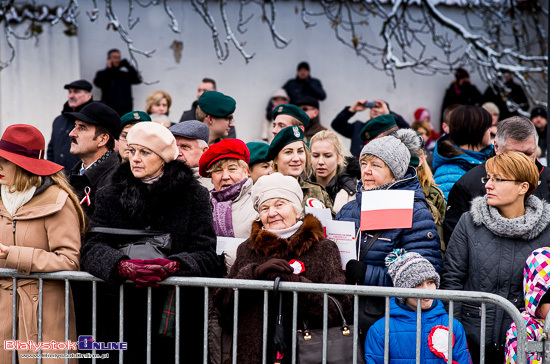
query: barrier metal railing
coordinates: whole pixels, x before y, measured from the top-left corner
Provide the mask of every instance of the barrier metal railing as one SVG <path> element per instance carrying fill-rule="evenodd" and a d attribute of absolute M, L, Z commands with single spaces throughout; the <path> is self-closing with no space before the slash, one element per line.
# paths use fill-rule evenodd
<path fill-rule="evenodd" d="M 297 362 L 297 321 L 298 293 L 317 293 L 324 294 L 323 322 L 323 344 L 322 357 L 325 364 L 327 355 L 327 295 L 353 295 L 354 308 L 353 313 L 353 325 L 358 328 L 359 296 L 385 297 L 385 330 L 384 363 L 389 363 L 389 317 L 390 297 L 439 299 L 449 301 L 449 332 L 453 333 L 454 302 L 481 302 L 480 362 L 485 363 L 485 342 L 486 304 L 493 304 L 499 306 L 515 321 L 517 328 L 517 364 L 526 364 L 528 353 L 535 352 L 544 353 L 545 363 L 550 356 L 550 346 L 544 342 L 527 341 L 526 325 L 520 313 L 514 305 L 507 300 L 497 295 L 483 292 L 412 289 L 387 287 L 281 282 L 279 291 L 293 293 L 292 337 L 291 354 L 292 364 Z M 267 332 L 268 292 L 273 290 L 273 282 L 221 278 L 171 277 L 159 283 L 162 285 L 175 286 L 175 362 L 179 364 L 181 356 L 179 345 L 181 331 L 179 324 L 181 315 L 180 308 L 180 287 L 204 287 L 203 363 L 208 363 L 208 321 L 210 288 L 227 288 L 234 290 L 234 304 L 232 354 L 232 362 L 237 363 L 237 342 L 239 295 L 240 290 L 258 290 L 264 292 L 263 310 L 264 314 L 263 322 L 262 363 L 266 364 Z M 65 341 L 69 340 L 69 305 L 70 281 L 91 281 L 93 298 L 92 303 L 92 336 L 96 336 L 97 318 L 97 285 L 101 280 L 85 272 L 64 271 L 49 273 L 35 273 L 28 275 L 19 274 L 15 269 L 0 269 L 0 277 L 11 278 L 13 283 L 12 320 L 12 339 L 17 340 L 17 279 L 38 279 L 39 292 L 38 315 L 38 342 L 42 341 L 43 303 L 43 280 L 63 280 L 65 284 Z M 152 363 L 151 342 L 152 335 L 151 320 L 152 287 L 147 289 L 147 349 L 146 364 Z M 420 363 L 421 335 L 421 301 L 417 300 L 416 363 Z M 119 312 L 120 316 L 119 341 L 124 342 L 124 285 L 120 285 L 120 293 Z M 357 358 L 358 332 L 354 330 L 353 364 L 362 362 L 362 358 Z M 125 351 L 119 350 L 119 362 L 123 363 Z M 12 350 L 12 364 L 17 362 L 17 352 Z M 550 332 L 550 322 L 546 320 L 544 332 Z M 453 335 L 448 335 L 449 339 L 448 347 L 452 347 Z M 449 350 L 448 362 L 452 362 L 452 350 Z M 38 355 L 37 363 L 43 362 Z M 69 358 L 65 358 L 65 363 L 69 363 Z M 96 364 L 96 358 L 92 358 L 92 362 Z M 91 354 L 97 354 L 94 348 Z M 65 355 L 70 352 L 66 348 Z"/>

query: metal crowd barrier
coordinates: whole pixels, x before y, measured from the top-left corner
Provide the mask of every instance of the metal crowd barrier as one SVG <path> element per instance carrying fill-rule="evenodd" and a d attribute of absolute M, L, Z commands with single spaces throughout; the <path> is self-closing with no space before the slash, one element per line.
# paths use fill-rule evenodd
<path fill-rule="evenodd" d="M 493 304 L 500 307 L 511 316 L 517 327 L 517 364 L 525 364 L 528 352 L 544 353 L 544 362 L 550 361 L 550 346 L 544 341 L 536 342 L 527 340 L 526 326 L 520 313 L 515 306 L 505 299 L 497 295 L 483 292 L 409 289 L 386 287 L 281 282 L 279 291 L 293 293 L 292 337 L 291 354 L 292 363 L 296 363 L 297 343 L 296 345 L 298 293 L 305 292 L 324 294 L 323 323 L 323 347 L 322 352 L 323 364 L 326 364 L 327 346 L 327 295 L 353 295 L 354 308 L 353 313 L 353 326 L 358 328 L 358 318 L 359 296 L 368 296 L 385 297 L 385 330 L 384 363 L 389 363 L 389 317 L 390 297 L 439 299 L 449 301 L 449 333 L 453 332 L 454 301 L 467 302 L 481 302 L 480 362 L 485 363 L 485 341 L 486 305 Z M 160 283 L 162 285 L 175 286 L 176 306 L 175 314 L 176 322 L 180 323 L 180 287 L 204 287 L 204 311 L 203 362 L 208 363 L 208 316 L 209 288 L 228 288 L 234 290 L 234 305 L 232 355 L 233 364 L 237 363 L 237 342 L 239 291 L 244 290 L 259 290 L 264 292 L 263 311 L 263 352 L 262 363 L 266 364 L 267 332 L 268 292 L 273 290 L 273 281 L 244 280 L 220 278 L 171 277 Z M 69 340 L 69 281 L 92 281 L 93 292 L 92 313 L 93 336 L 95 337 L 97 321 L 96 312 L 96 293 L 97 285 L 101 280 L 85 272 L 62 271 L 51 273 L 35 273 L 28 275 L 19 274 L 15 269 L 0 269 L 0 277 L 8 277 L 13 279 L 12 326 L 12 339 L 16 340 L 17 279 L 37 278 L 39 282 L 38 327 L 38 342 L 41 342 L 42 334 L 43 305 L 42 298 L 43 280 L 65 280 L 65 340 Z M 151 350 L 151 316 L 152 288 L 147 288 L 147 353 L 146 360 L 147 364 L 152 363 Z M 420 363 L 421 337 L 421 300 L 417 302 L 416 363 Z M 120 285 L 121 296 L 119 310 L 121 319 L 119 333 L 119 341 L 124 342 L 123 322 L 124 318 L 124 285 Z M 179 364 L 181 355 L 179 346 L 180 328 L 177 323 L 175 329 L 175 362 Z M 358 332 L 353 330 L 354 341 L 353 356 L 353 364 L 360 363 L 361 358 L 357 358 Z M 546 320 L 544 333 L 550 332 L 550 320 Z M 12 363 L 17 363 L 15 349 L 12 353 Z M 120 350 L 119 362 L 123 363 L 123 350 Z M 452 362 L 452 350 L 449 350 L 448 363 Z M 449 347 L 452 347 L 453 335 L 449 335 Z M 41 363 L 41 359 L 37 358 L 37 363 Z M 70 361 L 66 357 L 65 364 Z M 91 362 L 96 363 L 95 357 Z"/>

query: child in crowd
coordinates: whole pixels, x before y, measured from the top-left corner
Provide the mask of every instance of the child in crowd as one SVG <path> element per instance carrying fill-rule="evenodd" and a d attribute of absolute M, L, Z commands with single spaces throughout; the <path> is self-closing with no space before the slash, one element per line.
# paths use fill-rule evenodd
<path fill-rule="evenodd" d="M 542 338 L 545 319 L 550 309 L 550 295 L 545 295 L 550 285 L 550 247 L 535 249 L 527 259 L 524 269 L 524 276 L 523 283 L 525 302 L 525 310 L 522 314 L 527 327 L 527 340 L 538 341 Z M 509 329 L 506 334 L 506 340 L 505 353 L 506 363 L 515 363 L 517 358 L 517 330 L 515 322 L 512 322 Z M 530 353 L 528 356 L 528 363 L 534 364 L 538 364 L 542 363 L 542 356 L 537 353 Z"/>
<path fill-rule="evenodd" d="M 390 302 L 389 341 L 389 363 L 416 363 L 416 348 L 417 298 L 399 298 L 391 297 Z M 441 301 L 430 299 L 421 299 L 422 312 L 421 325 L 422 331 L 421 338 L 420 363 L 446 363 L 448 355 L 448 329 L 449 317 L 445 311 Z M 402 249 L 395 249 L 386 258 L 386 264 L 393 283 L 395 287 L 406 288 L 437 289 L 441 280 L 431 263 L 416 252 L 406 252 Z M 373 325 L 368 332 L 365 344 L 365 358 L 367 363 L 384 363 L 385 318 L 381 318 Z M 462 324 L 455 319 L 453 325 L 454 339 L 452 363 L 465 364 L 472 363 L 467 346 L 466 337 Z"/>

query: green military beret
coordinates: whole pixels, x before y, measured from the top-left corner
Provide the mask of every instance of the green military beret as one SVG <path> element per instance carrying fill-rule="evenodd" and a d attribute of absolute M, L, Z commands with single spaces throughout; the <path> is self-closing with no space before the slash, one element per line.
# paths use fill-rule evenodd
<path fill-rule="evenodd" d="M 267 156 L 268 160 L 274 160 L 280 151 L 287 145 L 294 142 L 299 141 L 303 142 L 304 134 L 301 128 L 297 126 L 290 126 L 281 130 L 274 138 L 269 146 L 269 150 Z"/>
<path fill-rule="evenodd" d="M 391 114 L 385 114 L 376 117 L 367 122 L 365 126 L 361 129 L 360 134 L 362 140 L 366 141 L 374 139 L 382 133 L 390 129 L 395 128 L 397 131 L 397 125 L 394 116 Z"/>
<path fill-rule="evenodd" d="M 282 114 L 289 115 L 295 118 L 301 122 L 305 127 L 309 127 L 310 120 L 309 116 L 299 107 L 295 105 L 289 104 L 282 104 L 275 107 L 272 112 L 273 120 L 279 115 Z"/>
<path fill-rule="evenodd" d="M 268 155 L 269 145 L 265 143 L 259 142 L 250 142 L 246 144 L 250 152 L 250 159 L 249 166 L 252 166 L 257 163 L 265 162 L 269 162 Z"/>
<path fill-rule="evenodd" d="M 215 91 L 207 91 L 202 94 L 198 100 L 198 104 L 202 111 L 209 115 L 222 118 L 227 116 L 231 114 L 235 111 L 236 107 L 236 101 L 232 98 L 219 92 Z"/>
<path fill-rule="evenodd" d="M 132 123 L 133 124 L 144 121 L 151 121 L 151 120 L 150 116 L 146 113 L 142 111 L 132 111 L 125 114 L 121 117 L 121 128 L 123 128 L 128 124 Z"/>

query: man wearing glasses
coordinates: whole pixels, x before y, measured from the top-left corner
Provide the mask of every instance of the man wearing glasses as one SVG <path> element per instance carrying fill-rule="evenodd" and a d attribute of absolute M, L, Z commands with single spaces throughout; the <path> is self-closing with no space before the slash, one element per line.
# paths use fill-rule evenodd
<path fill-rule="evenodd" d="M 549 193 L 548 185 L 550 174 L 549 168 L 541 165 L 537 159 L 537 149 L 538 137 L 536 129 L 533 123 L 527 118 L 519 116 L 514 116 L 499 122 L 494 144 L 495 146 L 494 151 L 496 155 L 509 151 L 515 151 L 523 153 L 535 162 L 539 172 L 539 184 L 534 193 L 535 196 L 548 201 Z M 475 167 L 462 176 L 454 185 L 451 190 L 448 197 L 447 208 L 444 224 L 444 240 L 447 245 L 449 241 L 452 233 L 462 214 L 470 210 L 471 202 L 475 197 L 486 195 L 485 183 L 489 180 L 485 168 L 485 163 Z M 493 176 L 491 179 L 493 183 L 497 183 L 508 180 L 498 178 Z"/>

